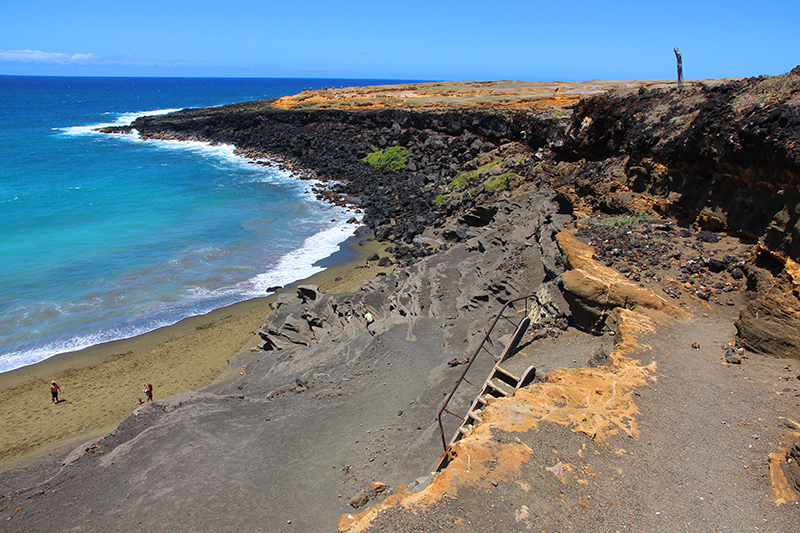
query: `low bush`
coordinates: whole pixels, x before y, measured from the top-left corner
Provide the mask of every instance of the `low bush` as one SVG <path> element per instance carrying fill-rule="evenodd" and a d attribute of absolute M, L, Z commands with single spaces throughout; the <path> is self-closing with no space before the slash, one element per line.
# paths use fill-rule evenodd
<path fill-rule="evenodd" d="M 452 181 L 450 182 L 450 186 L 454 189 L 458 190 L 462 189 L 467 185 L 469 177 L 469 173 L 463 173 L 457 177 Z"/>
<path fill-rule="evenodd" d="M 496 191 L 501 191 L 506 189 L 508 185 L 508 180 L 514 179 L 518 177 L 518 175 L 514 173 L 505 173 L 494 177 L 488 180 L 483 184 L 488 189 Z"/>
<path fill-rule="evenodd" d="M 408 156 L 410 152 L 407 147 L 396 146 L 381 150 L 376 149 L 368 154 L 362 160 L 378 169 L 387 169 L 391 171 L 396 171 L 404 169 L 407 164 Z"/>

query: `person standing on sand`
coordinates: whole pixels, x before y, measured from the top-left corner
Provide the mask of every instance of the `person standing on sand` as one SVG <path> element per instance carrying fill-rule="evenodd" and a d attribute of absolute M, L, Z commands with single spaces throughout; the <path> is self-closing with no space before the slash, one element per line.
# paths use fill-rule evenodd
<path fill-rule="evenodd" d="M 153 388 L 152 384 L 149 384 L 145 385 L 142 391 L 146 398 L 147 403 L 148 402 L 152 401 L 153 392 Z"/>
<path fill-rule="evenodd" d="M 60 387 L 59 386 L 55 380 L 52 380 L 50 384 L 50 390 L 53 404 L 57 404 L 59 402 L 58 395 L 60 391 Z"/>

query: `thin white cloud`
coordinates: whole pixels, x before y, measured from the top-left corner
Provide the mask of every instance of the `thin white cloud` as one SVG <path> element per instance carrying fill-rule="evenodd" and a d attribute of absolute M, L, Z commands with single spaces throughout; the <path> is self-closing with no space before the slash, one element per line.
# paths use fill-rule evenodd
<path fill-rule="evenodd" d="M 29 63 L 33 62 L 65 64 L 88 63 L 96 61 L 101 57 L 91 54 L 83 54 L 79 53 L 73 54 L 45 52 L 34 50 L 0 50 L 0 61 L 24 62 Z"/>

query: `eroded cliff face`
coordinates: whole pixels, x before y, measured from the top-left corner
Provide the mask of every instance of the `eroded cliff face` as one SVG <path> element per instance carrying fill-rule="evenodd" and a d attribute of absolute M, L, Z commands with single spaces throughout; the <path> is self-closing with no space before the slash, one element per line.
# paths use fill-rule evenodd
<path fill-rule="evenodd" d="M 800 88 L 800 67 L 783 76 L 742 80 L 710 88 L 695 88 L 683 91 L 641 90 L 628 96 L 609 94 L 585 100 L 576 108 L 568 134 L 567 147 L 559 153 L 564 158 L 600 161 L 625 155 L 625 183 L 633 192 L 650 194 L 665 204 L 660 208 L 685 220 L 712 229 L 736 232 L 762 239 L 769 248 L 795 258 L 800 254 L 798 235 L 798 185 L 800 181 Z"/>
<path fill-rule="evenodd" d="M 742 344 L 752 351 L 800 358 L 800 306 L 797 299 L 795 262 L 800 256 L 800 146 L 800 67 L 783 76 L 736 81 L 715 87 L 676 91 L 642 91 L 627 95 L 608 94 L 583 101 L 575 110 L 561 157 L 581 162 L 582 174 L 564 194 L 573 205 L 613 213 L 651 211 L 674 218 L 683 226 L 733 234 L 760 244 L 745 267 L 751 300 L 742 312 L 737 326 Z"/>
<path fill-rule="evenodd" d="M 728 233 L 762 246 L 747 262 L 747 286 L 752 297 L 738 324 L 743 344 L 751 350 L 800 358 L 800 317 L 793 270 L 786 260 L 800 261 L 800 91 L 800 67 L 785 75 L 717 83 L 694 83 L 681 90 L 652 84 L 629 85 L 598 95 L 585 94 L 578 104 L 528 107 L 467 107 L 439 102 L 435 108 L 327 109 L 330 102 L 287 109 L 276 107 L 272 100 L 140 118 L 132 126 L 145 138 L 196 139 L 233 144 L 254 158 L 268 155 L 327 183 L 317 194 L 337 203 L 358 196 L 367 223 L 379 238 L 399 241 L 398 258 L 407 263 L 437 250 L 419 238 L 427 232 L 447 241 L 462 241 L 469 227 L 485 225 L 491 218 L 491 205 L 499 198 L 527 189 L 555 188 L 562 212 L 581 217 L 597 213 L 611 215 L 638 215 L 675 220 L 678 227 Z M 371 151 L 399 145 L 410 150 L 405 169 L 394 172 L 377 170 L 361 160 Z"/>

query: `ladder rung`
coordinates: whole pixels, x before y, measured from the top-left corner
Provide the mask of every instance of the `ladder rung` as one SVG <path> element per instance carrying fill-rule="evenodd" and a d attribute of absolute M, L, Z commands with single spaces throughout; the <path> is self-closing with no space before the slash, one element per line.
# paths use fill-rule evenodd
<path fill-rule="evenodd" d="M 519 384 L 520 378 L 512 374 L 508 371 L 499 366 L 496 366 L 495 369 L 497 372 L 501 373 L 515 381 L 515 382 Z"/>
<path fill-rule="evenodd" d="M 487 385 L 497 391 L 506 396 L 514 390 L 506 384 L 496 380 L 492 379 L 487 381 Z"/>

